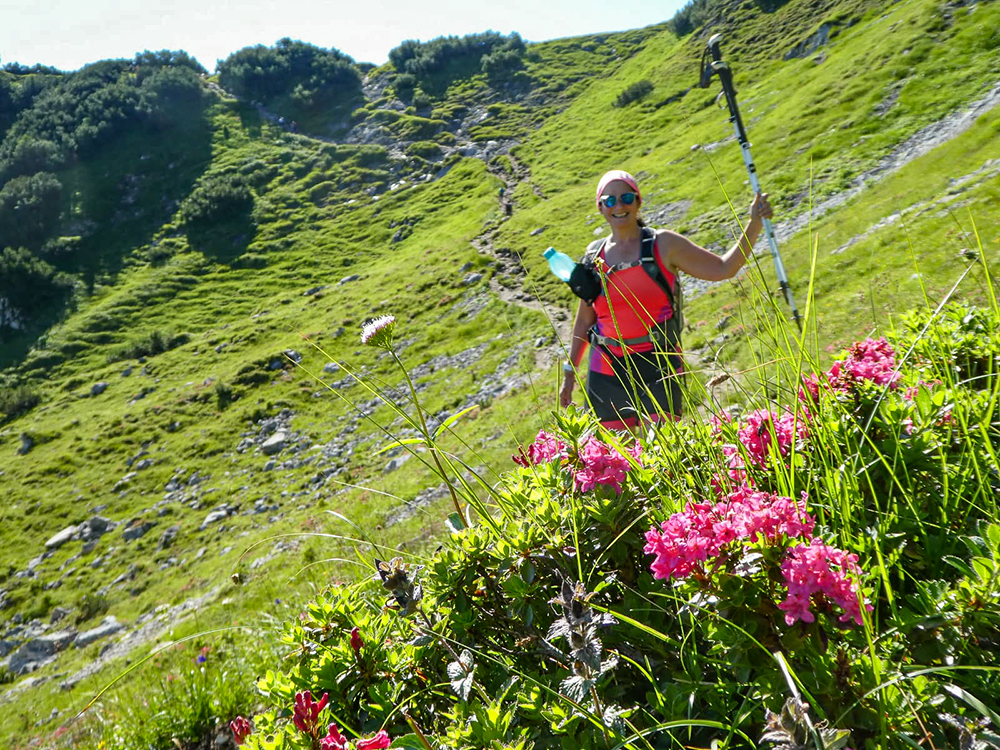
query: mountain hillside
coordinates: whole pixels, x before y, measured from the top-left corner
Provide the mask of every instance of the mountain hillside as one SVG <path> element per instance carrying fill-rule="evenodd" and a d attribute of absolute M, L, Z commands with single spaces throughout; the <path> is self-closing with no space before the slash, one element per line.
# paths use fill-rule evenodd
<path fill-rule="evenodd" d="M 0 741 L 11 747 L 40 746 L 89 698 L 152 646 L 202 630 L 285 617 L 315 588 L 357 575 L 353 539 L 359 528 L 388 549 L 433 550 L 453 501 L 424 456 L 384 445 L 412 436 L 410 391 L 391 357 L 360 345 L 361 324 L 378 315 L 395 315 L 398 349 L 433 429 L 458 412 L 478 406 L 442 432 L 442 444 L 469 478 L 507 469 L 510 455 L 549 421 L 576 300 L 546 269 L 540 252 L 550 245 L 576 256 L 604 229 L 593 203 L 594 183 L 607 168 L 626 168 L 641 180 L 646 222 L 675 229 L 716 251 L 733 242 L 752 198 L 727 113 L 716 105 L 719 84 L 698 88 L 699 61 L 708 36 L 721 32 L 763 186 L 771 194 L 782 253 L 800 310 L 809 312 L 804 341 L 820 362 L 905 310 L 953 297 L 981 303 L 988 295 L 978 253 L 995 263 L 1000 242 L 1000 4 L 944 0 L 792 0 L 786 4 L 727 0 L 693 5 L 671 22 L 642 29 L 534 44 L 494 33 L 400 45 L 382 67 L 359 66 L 346 54 L 286 40 L 234 54 L 212 76 L 183 52 L 160 52 L 95 63 L 74 72 L 8 66 L 0 77 L 0 645 L 7 714 Z M 788 317 L 762 237 L 757 268 L 720 285 L 684 279 L 692 401 L 701 398 L 696 383 L 731 373 L 744 389 L 773 388 L 766 371 L 749 373 L 767 335 L 748 310 L 756 288 L 775 303 L 769 317 Z M 98 747 L 100 729 L 81 721 L 74 746 Z M 392 403 L 383 403 L 367 382 L 385 390 Z"/>

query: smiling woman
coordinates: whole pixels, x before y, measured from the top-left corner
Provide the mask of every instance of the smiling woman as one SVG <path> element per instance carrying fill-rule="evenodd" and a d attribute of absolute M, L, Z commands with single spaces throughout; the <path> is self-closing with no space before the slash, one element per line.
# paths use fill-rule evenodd
<path fill-rule="evenodd" d="M 740 240 L 723 256 L 718 256 L 670 230 L 648 228 L 639 216 L 642 199 L 638 183 L 630 173 L 615 169 L 602 176 L 596 190 L 596 203 L 612 234 L 589 245 L 578 273 L 591 275 L 593 294 L 583 294 L 577 313 L 560 401 L 566 407 L 571 401 L 578 368 L 588 343 L 591 347 L 586 399 L 604 426 L 614 429 L 635 429 L 644 421 L 655 422 L 665 417 L 680 418 L 681 396 L 676 374 L 682 371 L 678 271 L 712 282 L 730 278 L 743 266 L 762 227 L 762 219 L 773 215 L 765 193 L 756 195 L 750 209 L 751 217 Z"/>

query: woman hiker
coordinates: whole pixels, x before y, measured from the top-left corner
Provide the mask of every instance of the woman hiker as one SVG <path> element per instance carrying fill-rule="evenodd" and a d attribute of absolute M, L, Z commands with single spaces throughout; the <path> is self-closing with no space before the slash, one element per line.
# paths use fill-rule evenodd
<path fill-rule="evenodd" d="M 635 430 L 641 423 L 681 417 L 681 391 L 674 374 L 683 370 L 677 297 L 678 270 L 704 280 L 717 281 L 733 277 L 744 264 L 762 228 L 762 219 L 773 216 L 767 194 L 756 194 L 750 209 L 750 219 L 743 236 L 721 257 L 670 230 L 647 228 L 640 218 L 641 194 L 635 178 L 627 172 L 613 169 L 600 179 L 595 196 L 600 213 L 611 228 L 611 236 L 591 243 L 581 265 L 591 277 L 591 292 L 583 294 L 575 320 L 569 361 L 563 365 L 565 378 L 559 397 L 563 408 L 571 402 L 577 372 L 587 344 L 591 344 L 586 397 L 604 427 Z"/>

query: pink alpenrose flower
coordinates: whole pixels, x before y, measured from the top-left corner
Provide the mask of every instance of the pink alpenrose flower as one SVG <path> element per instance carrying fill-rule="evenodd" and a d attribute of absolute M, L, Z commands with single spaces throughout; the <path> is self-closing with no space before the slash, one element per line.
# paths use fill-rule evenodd
<path fill-rule="evenodd" d="M 381 730 L 371 738 L 359 740 L 356 745 L 356 750 L 382 750 L 389 747 L 391 743 L 391 738 L 385 730 Z"/>
<path fill-rule="evenodd" d="M 347 739 L 341 735 L 336 724 L 330 724 L 328 728 L 328 734 L 320 740 L 320 746 L 321 750 L 348 750 L 349 746 Z"/>

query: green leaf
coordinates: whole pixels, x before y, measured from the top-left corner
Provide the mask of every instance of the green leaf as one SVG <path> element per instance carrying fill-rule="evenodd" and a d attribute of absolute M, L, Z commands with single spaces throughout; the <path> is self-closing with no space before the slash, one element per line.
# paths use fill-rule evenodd
<path fill-rule="evenodd" d="M 980 713 L 981 716 L 990 720 L 995 727 L 1000 727 L 1000 715 L 989 708 L 977 698 L 963 689 L 953 684 L 944 684 L 942 689 L 954 697 L 962 701 Z"/>
<path fill-rule="evenodd" d="M 390 748 L 403 748 L 409 750 L 426 750 L 425 746 L 418 736 L 412 733 L 393 738 Z"/>
<path fill-rule="evenodd" d="M 399 447 L 416 444 L 421 444 L 426 445 L 427 442 L 425 438 L 409 438 L 401 440 L 393 441 L 371 455 L 376 456 L 393 449 Z"/>
<path fill-rule="evenodd" d="M 986 534 L 994 550 L 1000 549 L 1000 527 L 996 524 L 990 524 L 986 530 Z"/>
<path fill-rule="evenodd" d="M 466 526 L 464 519 L 456 512 L 452 512 L 446 519 L 445 523 L 451 533 L 456 534 L 464 530 Z"/>
<path fill-rule="evenodd" d="M 976 576 L 972 569 L 962 560 L 953 556 L 947 555 L 942 557 L 942 561 L 950 565 L 960 571 L 966 577 L 974 580 Z"/>
<path fill-rule="evenodd" d="M 435 432 L 434 437 L 436 439 L 447 429 L 461 418 L 473 410 L 479 408 L 479 404 L 475 404 L 451 416 L 442 422 Z"/>

